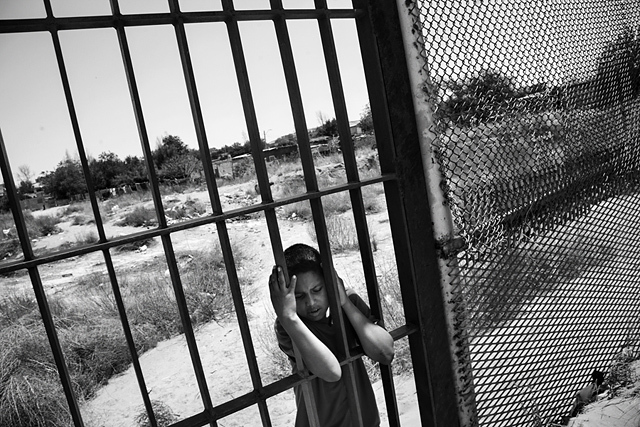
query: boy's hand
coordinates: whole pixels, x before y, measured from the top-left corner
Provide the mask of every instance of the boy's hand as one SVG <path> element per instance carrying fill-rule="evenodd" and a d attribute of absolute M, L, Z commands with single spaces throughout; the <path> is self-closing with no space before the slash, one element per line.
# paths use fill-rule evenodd
<path fill-rule="evenodd" d="M 296 307 L 295 292 L 296 276 L 292 276 L 289 285 L 286 284 L 282 268 L 278 266 L 274 266 L 269 279 L 269 285 L 271 301 L 277 316 L 281 320 L 295 318 L 293 317 L 297 316 Z"/>

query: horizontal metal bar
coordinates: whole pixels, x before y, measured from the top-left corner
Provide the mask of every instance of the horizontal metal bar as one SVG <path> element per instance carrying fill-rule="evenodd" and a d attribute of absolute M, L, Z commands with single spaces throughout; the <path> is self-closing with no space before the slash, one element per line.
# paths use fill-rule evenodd
<path fill-rule="evenodd" d="M 305 378 L 298 374 L 293 374 L 256 390 L 250 392 L 214 407 L 213 411 L 217 420 L 247 408 L 261 400 L 266 400 L 303 383 L 317 378 L 315 374 L 310 374 Z M 173 427 L 193 427 L 202 426 L 214 420 L 212 416 L 205 411 L 181 421 L 173 425 Z M 391 336 L 396 340 L 403 338 L 411 334 L 418 332 L 418 327 L 411 325 L 404 325 L 390 332 Z M 364 354 L 362 347 L 357 347 L 352 350 L 352 355 L 341 361 L 340 364 L 345 365 L 361 358 Z"/>
<path fill-rule="evenodd" d="M 368 179 L 359 183 L 349 183 L 325 189 L 311 193 L 304 193 L 270 202 L 258 204 L 248 207 L 231 210 L 220 215 L 197 218 L 168 226 L 164 228 L 158 228 L 115 238 L 106 242 L 71 249 L 40 257 L 36 259 L 8 263 L 0 267 L 0 274 L 44 264 L 49 262 L 58 261 L 97 251 L 111 248 L 143 239 L 156 237 L 179 231 L 183 231 L 201 226 L 229 220 L 240 216 L 258 212 L 302 201 L 323 197 L 328 195 L 378 183 L 395 180 L 395 176 L 389 174 Z"/>
<path fill-rule="evenodd" d="M 186 12 L 119 15 L 80 16 L 72 17 L 17 19 L 5 20 L 0 19 L 0 33 L 21 33 L 45 31 L 56 31 L 107 28 L 113 28 L 117 26 L 131 27 L 157 25 L 169 25 L 174 23 L 177 16 L 186 24 L 216 22 L 225 22 L 232 17 L 238 21 L 273 20 L 281 16 L 287 20 L 316 19 L 324 17 L 331 19 L 354 19 L 357 15 L 357 11 L 350 9 L 338 9 L 325 11 L 300 9 L 281 11 L 273 10 L 219 11 Z"/>

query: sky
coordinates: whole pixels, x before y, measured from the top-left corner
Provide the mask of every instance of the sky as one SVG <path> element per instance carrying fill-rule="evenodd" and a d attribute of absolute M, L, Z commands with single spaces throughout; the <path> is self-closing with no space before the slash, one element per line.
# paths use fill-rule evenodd
<path fill-rule="evenodd" d="M 432 0 L 419 2 L 431 74 L 437 78 L 456 79 L 484 68 L 499 70 L 513 78 L 517 84 L 526 85 L 544 81 L 554 84 L 585 79 L 595 72 L 598 57 L 607 42 L 614 39 L 621 29 L 621 22 L 640 25 L 640 9 L 634 0 L 533 0 L 516 2 L 509 0 Z M 73 157 L 77 152 L 55 58 L 50 33 L 0 34 L 0 127 L 7 149 L 14 175 L 20 166 L 27 165 L 35 177 L 42 171 L 54 169 L 67 153 Z M 107 150 L 123 159 L 128 155 L 143 156 L 115 32 L 111 29 L 60 31 L 60 38 L 86 153 L 94 158 Z M 173 26 L 127 28 L 127 33 L 151 148 L 166 134 L 177 135 L 190 147 L 198 148 Z M 186 29 L 209 145 L 216 147 L 245 141 L 247 133 L 225 23 L 187 24 Z M 260 132 L 269 141 L 295 131 L 273 25 L 269 20 L 239 23 Z M 318 117 L 333 118 L 334 113 L 316 20 L 288 21 L 308 129 L 320 125 Z M 355 27 L 353 20 L 332 20 L 349 120 L 358 120 L 368 101 Z M 51 0 L 55 16 L 109 15 L 109 0 Z M 42 0 L 0 0 L 0 19 L 45 17 Z M 168 12 L 167 0 L 119 0 L 122 13 Z M 180 0 L 181 10 L 221 10 L 220 0 Z M 269 9 L 269 0 L 235 0 L 236 9 Z M 282 0 L 285 7 L 313 8 L 313 0 Z M 351 0 L 328 0 L 329 7 L 351 8 Z"/>
<path fill-rule="evenodd" d="M 40 172 L 54 169 L 67 153 L 73 158 L 77 151 L 50 34 L 44 33 L 0 34 L 0 126 L 14 176 L 21 165 L 28 165 L 34 179 Z M 111 29 L 60 31 L 61 43 L 85 150 L 89 156 L 96 157 L 102 152 L 111 151 L 123 159 L 128 155 L 143 156 L 115 31 Z M 127 28 L 127 33 L 151 148 L 165 135 L 178 135 L 190 148 L 198 148 L 173 26 Z M 186 25 L 186 31 L 209 144 L 213 148 L 245 141 L 247 132 L 225 23 Z M 271 20 L 239 23 L 260 131 L 270 141 L 295 131 L 274 29 Z M 308 128 L 319 126 L 318 117 L 333 118 L 334 114 L 317 23 L 312 20 L 288 22 Z M 358 120 L 368 101 L 355 27 L 353 20 L 334 20 L 333 25 L 349 119 Z M 108 0 L 51 0 L 55 16 L 105 15 L 110 13 Z M 0 19 L 44 17 L 45 13 L 41 0 L 1 0 Z M 121 13 L 168 12 L 167 2 L 160 0 L 120 0 Z M 220 2 L 206 0 L 181 0 L 181 8 L 186 11 L 220 7 Z M 268 0 L 244 0 L 235 3 L 237 9 L 268 8 Z M 283 1 L 285 7 L 313 7 L 313 1 Z M 330 7 L 350 7 L 350 1 L 336 0 L 328 3 Z"/>

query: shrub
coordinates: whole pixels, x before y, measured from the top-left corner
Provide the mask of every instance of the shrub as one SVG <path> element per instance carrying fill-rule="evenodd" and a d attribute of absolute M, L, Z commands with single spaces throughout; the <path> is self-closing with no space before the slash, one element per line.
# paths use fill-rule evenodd
<path fill-rule="evenodd" d="M 32 237 L 48 236 L 50 234 L 58 233 L 60 230 L 57 224 L 61 223 L 60 222 L 60 218 L 50 215 L 43 215 L 35 217 L 29 214 L 30 218 L 29 221 L 33 221 L 37 234 L 28 234 Z"/>
<path fill-rule="evenodd" d="M 167 217 L 172 219 L 177 220 L 185 218 L 191 218 L 195 216 L 200 216 L 206 212 L 205 205 L 201 201 L 188 197 L 184 203 L 179 203 L 167 208 L 165 213 Z"/>
<path fill-rule="evenodd" d="M 339 252 L 343 252 L 349 250 L 355 250 L 359 249 L 359 245 L 356 230 L 352 220 L 342 216 L 330 216 L 325 219 L 329 241 L 332 251 Z M 314 241 L 317 242 L 317 237 L 315 233 L 314 225 L 311 221 L 308 225 L 309 233 Z"/>
<path fill-rule="evenodd" d="M 92 230 L 88 230 L 75 236 L 76 242 L 80 243 L 81 244 L 90 244 L 95 243 L 99 241 L 99 238 L 96 232 Z"/>
<path fill-rule="evenodd" d="M 22 252 L 22 251 L 19 239 L 15 238 L 11 238 L 7 239 L 0 239 L 0 260 L 2 260 L 12 256 L 14 256 Z"/>
<path fill-rule="evenodd" d="M 115 224 L 121 226 L 132 226 L 136 227 L 147 226 L 153 225 L 157 223 L 157 218 L 154 210 L 147 208 L 138 206 L 134 208 L 132 212 L 127 213 L 122 220 Z"/>
<path fill-rule="evenodd" d="M 178 416 L 173 412 L 169 406 L 160 401 L 152 400 L 151 403 L 156 421 L 158 427 L 166 427 L 179 420 Z M 146 408 L 142 407 L 139 413 L 135 418 L 136 425 L 139 427 L 152 427 L 149 417 L 146 411 Z"/>
<path fill-rule="evenodd" d="M 75 215 L 72 220 L 71 223 L 73 225 L 82 225 L 91 224 L 95 223 L 95 220 L 91 217 L 87 215 L 81 214 L 79 215 Z"/>
<path fill-rule="evenodd" d="M 71 419 L 43 326 L 37 325 L 32 325 L 28 328 L 20 325 L 0 328 L 0 340 L 3 344 L 0 348 L 0 425 L 8 427 L 39 426 L 71 426 Z"/>
<path fill-rule="evenodd" d="M 156 242 L 153 238 L 145 238 L 147 239 L 138 240 L 128 243 L 115 247 L 116 252 L 131 252 L 139 250 L 142 246 L 150 246 Z"/>

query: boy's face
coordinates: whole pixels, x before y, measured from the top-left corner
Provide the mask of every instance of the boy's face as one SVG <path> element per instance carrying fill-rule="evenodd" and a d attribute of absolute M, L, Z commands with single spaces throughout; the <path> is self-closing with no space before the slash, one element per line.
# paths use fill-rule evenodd
<path fill-rule="evenodd" d="M 299 317 L 310 320 L 317 321 L 325 318 L 329 306 L 329 302 L 325 284 L 322 276 L 315 271 L 301 273 L 296 275 L 297 279 L 295 291 L 296 305 L 296 310 Z"/>

